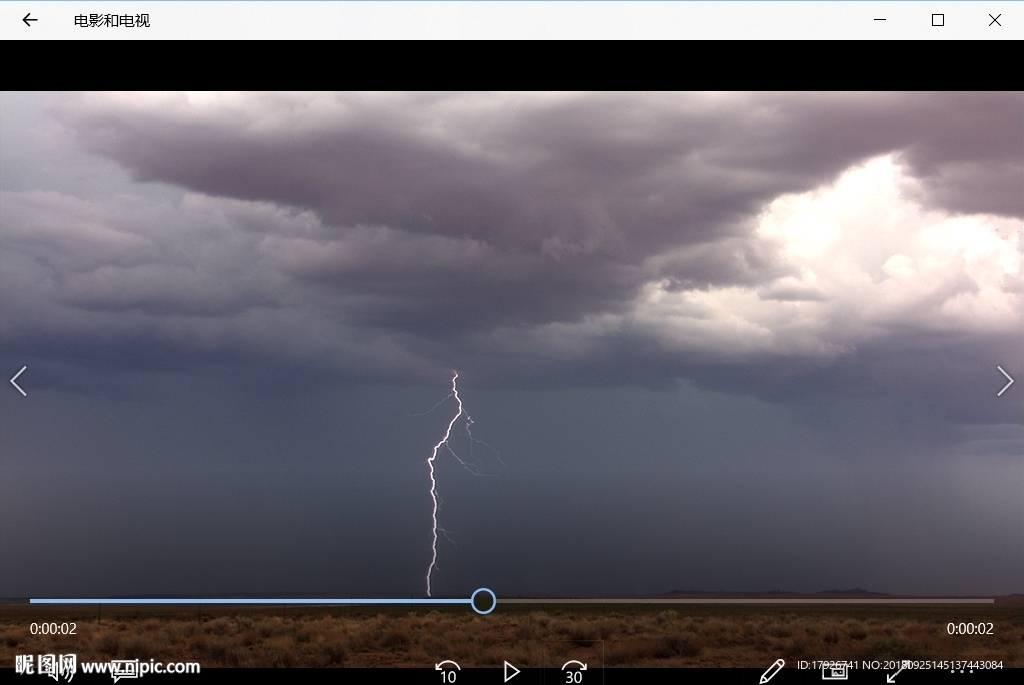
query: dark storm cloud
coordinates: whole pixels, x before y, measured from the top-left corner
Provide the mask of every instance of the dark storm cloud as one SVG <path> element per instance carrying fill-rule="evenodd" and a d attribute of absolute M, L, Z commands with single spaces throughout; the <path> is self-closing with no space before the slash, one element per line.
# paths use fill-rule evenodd
<path fill-rule="evenodd" d="M 169 181 L 200 192 L 254 200 L 265 199 L 317 209 L 329 225 L 371 224 L 437 234 L 478 237 L 500 247 L 555 250 L 645 255 L 665 246 L 719 236 L 723 220 L 744 215 L 775 195 L 812 188 L 862 158 L 893 151 L 902 152 L 917 174 L 940 185 L 979 184 L 996 176 L 1005 179 L 971 209 L 1018 215 L 1022 102 L 1020 94 L 704 96 L 608 96 L 541 99 L 425 96 L 377 100 L 342 96 L 335 98 L 252 98 L 244 112 L 227 105 L 193 113 L 182 107 L 124 107 L 118 102 L 88 106 L 72 103 L 64 112 L 93 149 L 120 162 L 141 180 Z M 971 180 L 969 166 L 980 176 Z"/>
<path fill-rule="evenodd" d="M 820 282 L 841 251 L 813 262 L 786 252 L 801 236 L 759 234 L 755 218 L 777 197 L 824 188 L 857 163 L 888 153 L 913 183 L 904 194 L 936 210 L 1019 216 L 1021 96 L 984 94 L 552 95 L 395 95 L 83 96 L 56 99 L 49 108 L 89 150 L 117 162 L 138 181 L 167 183 L 192 191 L 176 204 L 123 195 L 90 202 L 53 193 L 9 193 L 4 200 L 6 290 L 30 293 L 7 305 L 6 339 L 69 326 L 86 342 L 121 336 L 207 353 L 239 351 L 309 363 L 399 375 L 468 364 L 496 380 L 632 378 L 634 382 L 655 383 L 727 364 L 749 379 L 793 375 L 785 369 L 821 368 L 860 349 L 900 349 L 883 341 L 934 326 L 939 305 L 978 287 L 980 269 L 955 271 L 927 292 L 906 294 L 890 318 L 870 318 L 872 292 L 842 299 L 856 279 Z M 874 279 L 899 277 L 928 262 L 931 253 L 905 255 L 910 239 L 862 259 L 863 272 Z M 966 335 L 1006 337 L 1006 329 L 979 331 L 967 317 L 950 324 Z M 855 251 L 866 252 L 874 238 L 866 233 Z M 895 325 L 905 315 L 922 321 Z M 755 297 L 731 296 L 731 287 Z"/>
<path fill-rule="evenodd" d="M 1017 94 L 783 95 L 700 97 L 614 95 L 552 98 L 462 96 L 254 98 L 241 104 L 147 106 L 73 101 L 62 111 L 92 149 L 118 161 L 139 180 L 168 182 L 208 194 L 281 203 L 316 210 L 328 227 L 379 226 L 397 231 L 368 252 L 365 268 L 331 252 L 337 232 L 324 235 L 323 253 L 294 268 L 296 276 L 336 281 L 341 288 L 410 296 L 410 303 L 394 303 L 396 324 L 418 326 L 405 318 L 424 309 L 423 295 L 440 304 L 457 327 L 466 287 L 477 288 L 474 300 L 495 305 L 478 307 L 467 320 L 502 311 L 508 320 L 534 323 L 565 320 L 623 302 L 649 274 L 637 269 L 643 259 L 680 245 L 705 245 L 711 252 L 722 238 L 745 231 L 737 225 L 781 193 L 813 189 L 857 161 L 882 153 L 898 152 L 926 183 L 930 199 L 951 208 L 1019 215 L 1021 99 Z M 745 282 L 732 260 L 713 253 L 699 264 L 664 264 L 661 274 L 699 285 Z M 407 234 L 452 238 L 391 249 L 388 243 Z M 757 279 L 773 275 L 765 257 L 742 265 Z M 415 265 L 407 253 L 423 249 Z"/>

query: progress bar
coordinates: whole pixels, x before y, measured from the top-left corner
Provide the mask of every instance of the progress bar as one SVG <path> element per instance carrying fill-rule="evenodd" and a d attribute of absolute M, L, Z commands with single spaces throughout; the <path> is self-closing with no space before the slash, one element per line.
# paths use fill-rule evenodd
<path fill-rule="evenodd" d="M 562 604 L 627 605 L 662 604 L 689 605 L 761 605 L 784 604 L 825 605 L 850 604 L 883 605 L 899 605 L 954 604 L 958 605 L 993 604 L 994 598 L 726 598 L 575 598 L 504 598 L 499 600 L 491 590 L 481 587 L 468 598 L 218 598 L 31 598 L 29 604 L 64 605 L 88 604 L 133 605 L 363 605 L 469 605 L 479 614 L 489 614 L 498 603 L 544 605 Z M 478 607 L 476 602 L 481 593 L 491 598 L 489 609 Z"/>

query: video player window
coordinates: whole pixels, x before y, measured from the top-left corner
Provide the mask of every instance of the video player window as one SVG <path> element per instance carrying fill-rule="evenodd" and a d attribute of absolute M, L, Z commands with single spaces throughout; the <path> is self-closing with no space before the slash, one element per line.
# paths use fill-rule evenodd
<path fill-rule="evenodd" d="M 241 680 L 264 668 L 270 677 L 322 681 L 524 685 L 650 683 L 1017 683 L 1024 668 L 1024 336 L 1021 253 L 1024 98 L 1020 93 L 2 93 L 0 109 L 0 667 L 28 682 Z"/>

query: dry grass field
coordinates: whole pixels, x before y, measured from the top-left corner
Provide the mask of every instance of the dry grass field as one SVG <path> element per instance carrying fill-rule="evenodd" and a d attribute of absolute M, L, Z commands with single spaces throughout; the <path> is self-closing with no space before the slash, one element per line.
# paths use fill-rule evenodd
<path fill-rule="evenodd" d="M 202 667 L 324 667 L 429 666 L 442 659 L 453 659 L 463 666 L 500 666 L 505 659 L 521 667 L 556 666 L 573 657 L 610 667 L 759 667 L 781 656 L 791 663 L 800 659 L 966 658 L 1003 660 L 1005 666 L 1024 667 L 1024 631 L 1020 601 L 989 606 L 853 606 L 804 607 L 800 606 L 685 606 L 672 610 L 633 607 L 559 611 L 500 607 L 491 615 L 479 616 L 465 610 L 375 613 L 343 609 L 273 611 L 255 608 L 202 614 L 126 611 L 102 616 L 5 604 L 0 615 L 0 667 L 11 668 L 16 654 L 77 653 L 79 661 L 130 658 L 201 662 Z M 77 635 L 47 636 L 30 634 L 30 621 L 72 620 L 77 616 Z M 947 633 L 947 622 L 992 621 L 993 635 L 952 636 Z"/>

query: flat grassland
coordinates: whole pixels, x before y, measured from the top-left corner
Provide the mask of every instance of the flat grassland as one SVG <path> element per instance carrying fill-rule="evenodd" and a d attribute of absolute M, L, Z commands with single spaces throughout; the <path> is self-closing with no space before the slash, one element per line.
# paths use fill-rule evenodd
<path fill-rule="evenodd" d="M 478 616 L 464 607 L 427 612 L 402 610 L 370 611 L 348 607 L 285 609 L 223 607 L 185 613 L 180 609 L 138 608 L 83 611 L 81 607 L 42 607 L 11 603 L 0 604 L 0 667 L 11 668 L 16 654 L 75 653 L 80 662 L 131 659 L 199 662 L 202 667 L 431 667 L 438 661 L 451 658 L 464 667 L 500 666 L 505 659 L 519 667 L 556 667 L 572 657 L 608 667 L 761 667 L 782 656 L 789 663 L 799 660 L 896 659 L 970 659 L 1002 661 L 1004 667 L 1024 667 L 1024 607 L 1017 597 L 1004 598 L 991 605 L 851 605 L 837 606 L 750 605 L 734 606 L 704 605 L 588 607 L 501 605 L 490 615 Z M 75 621 L 76 635 L 32 635 L 30 623 Z M 946 629 L 950 622 L 992 623 L 992 635 L 950 635 Z"/>

